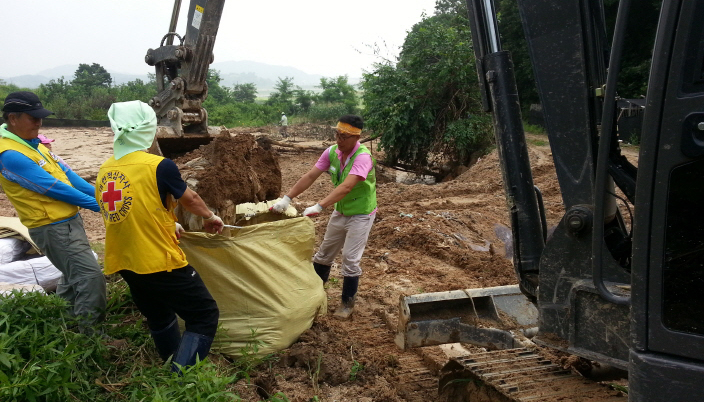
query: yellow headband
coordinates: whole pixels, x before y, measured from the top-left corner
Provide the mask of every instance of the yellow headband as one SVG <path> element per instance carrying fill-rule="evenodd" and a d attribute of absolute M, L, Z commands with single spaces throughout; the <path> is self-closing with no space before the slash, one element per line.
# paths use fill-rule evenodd
<path fill-rule="evenodd" d="M 357 136 L 361 135 L 362 130 L 351 125 L 347 123 L 339 122 L 338 121 L 336 128 L 339 132 L 351 135 L 355 135 Z"/>

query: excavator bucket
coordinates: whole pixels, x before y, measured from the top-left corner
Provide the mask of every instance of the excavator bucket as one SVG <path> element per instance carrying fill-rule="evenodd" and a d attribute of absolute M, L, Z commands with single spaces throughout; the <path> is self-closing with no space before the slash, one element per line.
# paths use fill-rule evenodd
<path fill-rule="evenodd" d="M 481 288 L 401 296 L 398 327 L 396 342 L 401 349 L 458 342 L 471 344 L 490 349 L 506 349 L 522 347 L 521 338 L 531 337 L 537 332 L 538 310 L 522 293 L 517 285 L 486 288 Z"/>
<path fill-rule="evenodd" d="M 166 157 L 172 159 L 183 155 L 200 147 L 200 146 L 209 144 L 214 138 L 222 132 L 227 130 L 222 127 L 208 127 L 207 132 L 201 133 L 177 133 L 171 127 L 165 126 L 158 126 L 155 139 L 151 147 L 148 152 Z"/>

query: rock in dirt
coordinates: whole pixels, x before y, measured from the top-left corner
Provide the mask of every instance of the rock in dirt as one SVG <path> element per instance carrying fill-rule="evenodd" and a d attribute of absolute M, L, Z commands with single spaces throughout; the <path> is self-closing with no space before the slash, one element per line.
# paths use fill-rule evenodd
<path fill-rule="evenodd" d="M 234 224 L 235 206 L 242 203 L 255 203 L 278 198 L 281 191 L 282 180 L 278 157 L 266 138 L 256 138 L 250 134 L 233 135 L 226 133 L 217 137 L 210 143 L 175 160 L 184 180 L 190 188 L 197 192 L 210 208 L 228 224 Z M 179 206 L 176 211 L 179 220 L 187 230 L 199 230 L 199 220 L 190 219 L 192 215 Z"/>

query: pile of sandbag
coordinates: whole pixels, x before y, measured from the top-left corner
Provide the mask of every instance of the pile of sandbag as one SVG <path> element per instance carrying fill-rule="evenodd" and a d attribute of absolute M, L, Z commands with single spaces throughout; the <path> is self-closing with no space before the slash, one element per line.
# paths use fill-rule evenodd
<path fill-rule="evenodd" d="M 27 230 L 20 222 L 18 218 L 6 217 L 0 217 L 0 294 L 5 294 L 17 289 L 51 292 L 55 291 L 58 283 L 62 276 L 61 272 L 49 261 L 47 257 L 41 255 L 38 249 L 29 238 Z"/>
<path fill-rule="evenodd" d="M 42 256 L 31 258 L 25 254 L 15 255 L 16 259 L 4 262 L 10 258 L 11 253 L 4 253 L 4 249 L 8 248 L 9 240 L 20 240 L 13 238 L 0 238 L 0 259 L 3 263 L 0 266 L 0 282 L 8 284 L 17 284 L 38 285 L 48 293 L 55 291 L 62 274 L 49 260 L 46 256 Z M 27 242 L 19 241 L 26 244 L 30 246 Z"/>

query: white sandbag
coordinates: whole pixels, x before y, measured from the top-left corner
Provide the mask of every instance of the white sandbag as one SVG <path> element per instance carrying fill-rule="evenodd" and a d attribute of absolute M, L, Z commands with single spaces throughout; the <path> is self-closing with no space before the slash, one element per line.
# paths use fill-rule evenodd
<path fill-rule="evenodd" d="M 24 292 L 41 292 L 42 288 L 37 285 L 14 284 L 4 283 L 0 282 L 0 295 L 8 295 L 14 290 L 20 290 Z"/>
<path fill-rule="evenodd" d="M 6 264 L 22 258 L 25 254 L 32 247 L 30 243 L 22 239 L 11 237 L 4 238 L 0 238 L 0 264 Z"/>
<path fill-rule="evenodd" d="M 55 291 L 62 274 L 49 260 L 46 256 L 30 259 L 11 262 L 6 264 L 0 265 L 0 282 L 13 284 L 39 285 L 47 292 Z"/>

